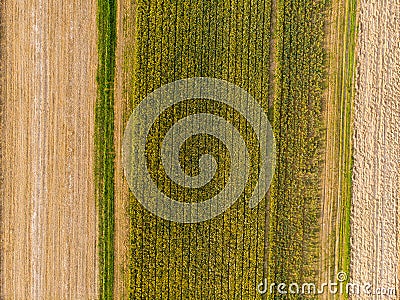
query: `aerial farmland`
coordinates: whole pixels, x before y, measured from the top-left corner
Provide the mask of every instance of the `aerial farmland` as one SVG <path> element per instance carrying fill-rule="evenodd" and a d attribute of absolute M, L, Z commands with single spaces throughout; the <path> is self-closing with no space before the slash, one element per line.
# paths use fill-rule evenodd
<path fill-rule="evenodd" d="M 0 130 L 0 299 L 292 299 L 399 299 L 399 269 L 400 103 L 400 23 L 400 4 L 395 0 L 122 0 L 76 1 L 2 0 L 0 4 Z"/>

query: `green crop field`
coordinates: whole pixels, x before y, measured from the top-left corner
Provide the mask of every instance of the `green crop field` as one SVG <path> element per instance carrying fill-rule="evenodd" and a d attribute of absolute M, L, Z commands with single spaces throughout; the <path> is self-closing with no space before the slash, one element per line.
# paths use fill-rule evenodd
<path fill-rule="evenodd" d="M 277 85 L 274 104 L 274 119 L 273 124 L 277 141 L 277 168 L 271 190 L 271 216 L 269 250 L 269 282 L 316 282 L 317 277 L 320 200 L 320 172 L 322 136 L 322 105 L 325 80 L 325 66 L 326 56 L 324 48 L 324 28 L 327 5 L 326 1 L 297 1 L 278 1 L 277 30 Z"/>
<path fill-rule="evenodd" d="M 129 259 L 126 277 L 126 288 L 130 299 L 264 299 L 257 291 L 257 286 L 266 277 L 269 283 L 318 282 L 320 237 L 321 185 L 324 123 L 323 118 L 324 94 L 327 83 L 327 51 L 325 47 L 327 14 L 331 4 L 328 0 L 221 0 L 136 0 L 135 5 L 135 22 L 130 24 L 116 18 L 116 1 L 99 0 L 99 43 L 98 100 L 96 106 L 96 191 L 100 215 L 100 233 L 101 299 L 112 299 L 114 290 L 114 94 L 116 30 L 117 22 L 123 22 L 123 30 L 135 30 L 135 53 L 123 58 L 125 66 L 134 66 L 130 76 L 129 105 L 134 109 L 150 93 L 166 84 L 181 79 L 197 77 L 208 77 L 226 80 L 242 88 L 252 95 L 269 117 L 276 140 L 276 170 L 268 195 L 253 209 L 249 208 L 248 201 L 256 185 L 260 155 L 257 139 L 245 118 L 233 107 L 205 99 L 189 100 L 171 106 L 158 117 L 149 134 L 146 147 L 146 160 L 149 174 L 159 190 L 169 197 L 181 202 L 198 202 L 211 198 L 223 188 L 229 178 L 230 156 L 222 142 L 206 134 L 198 134 L 184 143 L 179 159 L 186 175 L 194 176 L 199 173 L 199 159 L 202 154 L 212 154 L 219 165 L 211 183 L 195 189 L 179 186 L 168 177 L 160 159 L 161 146 L 166 133 L 176 122 L 189 115 L 206 112 L 222 117 L 234 126 L 246 143 L 250 158 L 250 174 L 241 197 L 224 213 L 208 221 L 194 224 L 182 224 L 162 219 L 147 211 L 131 192 L 129 202 Z M 342 239 L 344 268 L 348 265 L 348 218 L 344 218 Z M 278 295 L 275 290 L 267 299 L 299 299 L 300 295 Z M 342 207 L 344 216 L 348 216 L 349 203 L 345 202 Z M 148 193 L 150 187 L 143 186 L 142 194 Z M 352 167 L 348 162 L 344 167 L 349 173 Z M 129 110 L 123 113 L 128 116 L 133 112 Z M 347 151 L 346 162 L 351 154 Z"/>
<path fill-rule="evenodd" d="M 268 92 L 270 5 L 269 1 L 239 1 L 231 3 L 227 1 L 137 1 L 137 58 L 134 102 L 138 103 L 150 92 L 165 84 L 179 79 L 195 77 L 211 77 L 224 79 L 246 89 L 268 112 L 268 99 L 264 99 Z M 155 217 L 143 209 L 139 203 L 132 197 L 131 218 L 131 263 L 129 287 L 131 298 L 160 299 L 252 299 L 257 296 L 256 285 L 263 278 L 266 201 L 262 203 L 255 209 L 250 211 L 245 200 L 247 193 L 225 213 L 212 220 L 197 224 L 178 224 Z M 222 171 L 216 177 L 216 185 L 193 191 L 178 188 L 170 184 L 166 177 L 160 170 L 157 155 L 148 153 L 154 178 L 158 178 L 158 184 L 166 194 L 182 201 L 195 201 L 215 193 L 215 189 L 224 185 L 227 163 L 222 145 L 201 135 L 196 142 L 197 147 L 215 155 L 222 166 Z M 244 122 L 234 110 L 214 103 L 189 102 L 182 105 L 177 105 L 159 122 L 158 131 L 168 128 L 172 122 L 192 112 L 204 110 L 217 114 L 234 123 L 245 139 L 250 139 Z M 195 167 L 189 163 L 183 167 L 195 172 Z M 250 180 L 248 184 L 249 191 L 253 184 Z"/>
<path fill-rule="evenodd" d="M 95 110 L 95 168 L 96 198 L 99 214 L 99 237 L 100 295 L 101 299 L 111 299 L 113 294 L 114 274 L 114 160 L 115 156 L 114 151 L 114 85 L 115 63 L 116 31 L 116 1 L 98 0 L 98 50 L 99 62 L 97 78 L 98 94 Z"/>

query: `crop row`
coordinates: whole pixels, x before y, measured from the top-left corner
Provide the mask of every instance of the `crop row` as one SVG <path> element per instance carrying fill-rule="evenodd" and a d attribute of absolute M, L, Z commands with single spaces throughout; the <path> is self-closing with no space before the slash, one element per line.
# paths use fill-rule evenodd
<path fill-rule="evenodd" d="M 322 117 L 322 108 L 325 77 L 326 54 L 324 48 L 325 33 L 324 32 L 325 16 L 328 3 L 324 0 L 278 0 L 277 41 L 277 84 L 274 105 L 274 132 L 277 142 L 277 168 L 271 188 L 271 216 L 269 246 L 269 282 L 315 282 L 317 277 L 320 200 L 320 190 L 322 135 L 323 128 Z M 296 299 L 297 296 L 292 295 L 287 297 Z"/>
<path fill-rule="evenodd" d="M 98 0 L 98 61 L 99 59 L 97 78 L 97 83 L 98 91 L 95 109 L 95 192 L 99 215 L 99 246 L 100 288 L 100 299 L 112 299 L 113 295 L 114 273 L 114 157 L 114 88 L 115 57 L 116 37 L 116 0 Z"/>
<path fill-rule="evenodd" d="M 210 221 L 199 224 L 178 224 L 160 219 L 146 211 L 132 196 L 130 211 L 130 260 L 129 291 L 131 298 L 200 299 L 252 299 L 256 297 L 256 285 L 264 277 L 264 260 L 265 230 L 269 231 L 268 272 L 269 282 L 303 282 L 309 279 L 315 279 L 318 241 L 320 201 L 320 162 L 322 143 L 322 107 L 325 73 L 324 26 L 327 4 L 325 0 L 277 0 L 278 15 L 276 43 L 277 58 L 276 91 L 273 106 L 273 124 L 277 145 L 277 169 L 271 188 L 271 206 L 269 210 L 267 198 L 254 211 L 246 207 L 246 193 L 224 214 Z M 268 111 L 269 56 L 270 36 L 270 0 L 192 1 L 142 1 L 137 3 L 137 46 L 133 101 L 137 104 L 150 92 L 165 84 L 179 79 L 202 76 L 225 79 L 244 88 Z M 172 185 L 161 169 L 157 149 L 156 145 L 147 152 L 150 172 L 164 192 L 180 201 L 208 198 L 213 191 L 202 189 L 194 191 L 180 190 Z M 159 144 L 163 140 L 162 132 L 190 111 L 200 110 L 196 103 L 187 102 L 186 106 L 174 106 L 169 116 L 159 119 L 153 135 Z M 216 180 L 223 185 L 228 173 L 228 163 L 222 146 L 206 137 L 200 137 L 194 144 L 200 149 L 214 153 L 225 172 L 219 173 Z M 238 114 L 213 104 L 207 104 L 206 110 L 218 114 L 236 124 L 246 139 L 246 126 Z M 196 172 L 196 166 L 183 155 L 182 161 L 187 173 Z M 266 213 L 270 214 L 270 227 L 266 229 Z M 250 180 L 248 190 L 256 183 Z"/>

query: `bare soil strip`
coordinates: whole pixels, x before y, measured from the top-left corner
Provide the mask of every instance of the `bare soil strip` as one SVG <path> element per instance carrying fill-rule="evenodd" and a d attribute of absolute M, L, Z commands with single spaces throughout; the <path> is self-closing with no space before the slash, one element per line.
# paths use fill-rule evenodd
<path fill-rule="evenodd" d="M 11 1 L 5 0 L 3 15 L 6 32 L 3 42 L 6 48 L 5 58 L 6 68 L 3 138 L 5 146 L 3 150 L 4 189 L 2 230 L 3 234 L 1 244 L 4 255 L 1 299 L 96 299 L 98 289 L 97 218 L 93 179 L 93 148 L 94 104 L 96 97 L 96 85 L 95 81 L 97 61 L 96 44 L 96 1 L 51 1 L 35 0 Z"/>
<path fill-rule="evenodd" d="M 326 129 L 326 149 L 324 155 L 324 164 L 322 180 L 323 194 L 322 192 L 321 229 L 320 233 L 321 245 L 320 276 L 320 283 L 326 282 L 330 279 L 332 271 L 332 257 L 334 253 L 335 241 L 333 239 L 336 227 L 334 215 L 336 206 L 340 196 L 339 185 L 340 187 L 338 172 L 339 174 L 339 133 L 340 127 L 338 127 L 339 115 L 338 109 L 340 100 L 336 94 L 336 79 L 339 67 L 338 64 L 341 54 L 339 45 L 340 25 L 340 20 L 343 16 L 342 5 L 337 1 L 333 1 L 329 17 L 329 26 L 327 26 L 327 45 L 329 56 L 329 62 L 328 69 L 330 81 L 326 93 L 326 102 L 324 114 Z M 327 298 L 327 295 L 322 296 Z"/>
<path fill-rule="evenodd" d="M 129 234 L 129 228 L 130 224 L 129 219 L 129 188 L 123 172 L 121 152 L 122 148 L 122 141 L 124 130 L 132 109 L 132 104 L 131 93 L 133 81 L 134 67 L 134 58 L 136 31 L 135 32 L 136 1 L 126 0 L 118 0 L 117 19 L 117 37 L 116 64 L 115 91 L 115 100 L 114 104 L 115 116 L 115 207 L 115 256 L 114 299 L 127 299 L 128 295 L 128 285 L 129 249 L 130 245 Z"/>
<path fill-rule="evenodd" d="M 400 49 L 399 45 L 400 29 L 400 2 L 396 0 L 360 0 L 360 27 L 358 51 L 359 62 L 358 67 L 357 90 L 354 113 L 355 124 L 354 141 L 354 164 L 353 189 L 351 275 L 353 281 L 362 283 L 369 282 L 376 288 L 382 287 L 386 288 L 399 287 L 398 269 L 399 257 L 399 250 L 398 203 L 400 195 L 400 165 L 399 161 L 400 153 L 399 135 L 400 131 Z M 368 297 L 364 295 L 355 299 L 388 299 L 387 295 Z"/>

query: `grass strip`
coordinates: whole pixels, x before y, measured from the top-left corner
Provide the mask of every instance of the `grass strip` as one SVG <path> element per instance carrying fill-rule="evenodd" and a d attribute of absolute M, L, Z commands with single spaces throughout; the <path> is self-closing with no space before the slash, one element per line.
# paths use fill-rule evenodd
<path fill-rule="evenodd" d="M 99 247 L 100 291 L 100 299 L 113 299 L 114 274 L 114 228 L 115 224 L 114 215 L 114 161 L 115 157 L 114 148 L 114 87 L 115 65 L 116 33 L 116 0 L 98 0 L 98 13 L 97 17 L 98 31 L 98 46 L 97 99 L 95 107 L 95 192 L 99 215 Z"/>
<path fill-rule="evenodd" d="M 350 274 L 350 255 L 351 226 L 350 221 L 351 215 L 352 193 L 353 148 L 352 137 L 353 139 L 352 120 L 352 106 L 355 95 L 356 57 L 355 51 L 356 49 L 356 41 L 358 33 L 357 16 L 357 0 L 348 0 L 346 3 L 344 32 L 343 55 L 344 59 L 341 60 L 340 69 L 343 75 L 339 77 L 342 86 L 341 103 L 341 113 L 343 122 L 342 135 L 342 147 L 341 151 L 343 164 L 342 162 L 343 175 L 342 194 L 340 206 L 342 218 L 340 217 L 339 250 L 340 255 L 338 269 Z"/>

